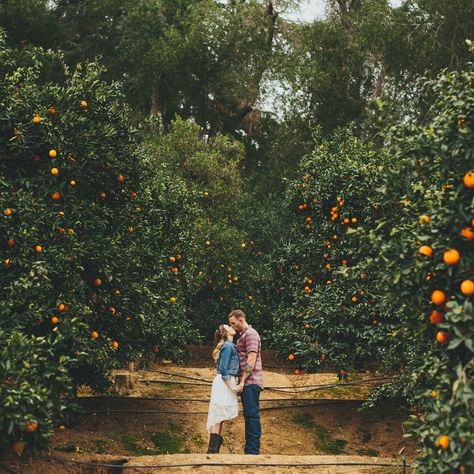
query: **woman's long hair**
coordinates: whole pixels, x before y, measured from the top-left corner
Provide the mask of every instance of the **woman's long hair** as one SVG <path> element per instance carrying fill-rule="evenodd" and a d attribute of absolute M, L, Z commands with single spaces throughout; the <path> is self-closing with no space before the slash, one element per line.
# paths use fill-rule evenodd
<path fill-rule="evenodd" d="M 214 343 L 215 347 L 212 353 L 212 357 L 216 363 L 218 359 L 219 358 L 222 347 L 224 344 L 227 338 L 227 332 L 226 328 L 224 324 L 221 324 L 215 332 L 214 337 Z"/>

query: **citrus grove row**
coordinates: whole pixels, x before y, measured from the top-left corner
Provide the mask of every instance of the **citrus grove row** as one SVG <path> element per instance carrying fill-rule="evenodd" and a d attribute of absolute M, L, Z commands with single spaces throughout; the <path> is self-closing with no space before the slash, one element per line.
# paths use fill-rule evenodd
<path fill-rule="evenodd" d="M 472 472 L 474 468 L 474 342 L 473 338 L 474 246 L 474 69 L 442 74 L 434 81 L 423 85 L 436 97 L 427 117 L 385 124 L 388 132 L 378 141 L 361 140 L 352 128 L 341 128 L 328 138 L 315 128 L 313 150 L 300 163 L 296 177 L 288 182 L 281 203 L 256 203 L 245 190 L 245 177 L 239 168 L 246 149 L 235 139 L 221 134 L 207 141 L 197 125 L 178 118 L 165 130 L 155 118 L 136 126 L 118 85 L 103 80 L 104 70 L 95 63 L 62 70 L 63 77 L 43 80 L 60 56 L 40 50 L 20 60 L 0 42 L 0 235 L 2 304 L 0 310 L 0 449 L 22 453 L 45 447 L 53 430 L 65 428 L 77 410 L 72 398 L 81 384 L 100 394 L 108 390 L 111 371 L 133 360 L 163 357 L 178 361 L 186 360 L 185 342 L 208 342 L 215 327 L 233 307 L 242 307 L 262 334 L 266 348 L 273 348 L 292 364 L 295 375 L 329 368 L 343 381 L 368 360 L 399 375 L 374 393 L 371 404 L 396 399 L 409 405 L 413 413 L 407 433 L 419 439 L 418 472 Z M 380 101 L 376 114 L 383 122 L 392 120 Z"/>

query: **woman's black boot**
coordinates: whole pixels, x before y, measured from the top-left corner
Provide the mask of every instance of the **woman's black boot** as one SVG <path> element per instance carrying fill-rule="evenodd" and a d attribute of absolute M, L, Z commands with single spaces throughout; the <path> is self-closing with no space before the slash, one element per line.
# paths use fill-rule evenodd
<path fill-rule="evenodd" d="M 218 453 L 220 445 L 219 446 L 219 441 L 221 437 L 220 435 L 215 433 L 211 433 L 210 436 L 209 445 L 207 453 L 209 454 L 214 453 Z"/>
<path fill-rule="evenodd" d="M 223 438 L 220 434 L 217 442 L 217 448 L 216 453 L 219 453 L 219 451 L 223 441 Z"/>

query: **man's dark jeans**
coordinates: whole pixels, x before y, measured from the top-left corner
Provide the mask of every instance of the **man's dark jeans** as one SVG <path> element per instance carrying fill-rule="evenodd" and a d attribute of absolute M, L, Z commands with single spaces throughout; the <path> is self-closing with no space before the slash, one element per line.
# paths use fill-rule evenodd
<path fill-rule="evenodd" d="M 245 420 L 245 437 L 246 441 L 245 446 L 245 454 L 259 454 L 260 450 L 261 426 L 259 410 L 259 399 L 262 388 L 254 384 L 245 386 L 241 394 L 241 398 L 243 407 L 243 412 Z"/>

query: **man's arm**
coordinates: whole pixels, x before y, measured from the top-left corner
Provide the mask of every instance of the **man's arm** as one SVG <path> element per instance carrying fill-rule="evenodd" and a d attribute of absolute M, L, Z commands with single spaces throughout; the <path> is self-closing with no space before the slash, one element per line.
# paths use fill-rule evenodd
<path fill-rule="evenodd" d="M 247 363 L 245 368 L 241 376 L 239 383 L 239 385 L 243 386 L 244 385 L 246 380 L 251 374 L 252 373 L 256 363 L 257 357 L 257 353 L 256 351 L 252 351 L 247 353 Z"/>

